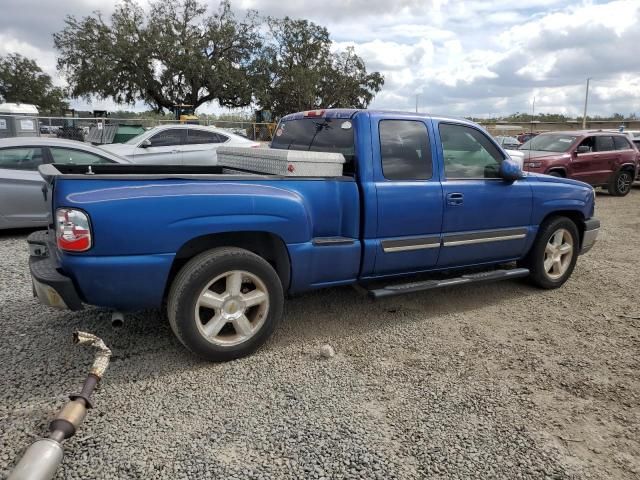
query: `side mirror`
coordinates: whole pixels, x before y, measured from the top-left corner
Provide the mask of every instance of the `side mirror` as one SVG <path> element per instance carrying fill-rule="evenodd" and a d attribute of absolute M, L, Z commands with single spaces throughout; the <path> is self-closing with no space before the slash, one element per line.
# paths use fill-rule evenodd
<path fill-rule="evenodd" d="M 507 158 L 500 163 L 499 172 L 499 176 L 506 181 L 512 182 L 522 178 L 523 176 L 523 172 L 521 164 L 517 161 L 511 158 Z"/>
<path fill-rule="evenodd" d="M 152 146 L 151 142 L 149 139 L 145 139 L 139 146 L 141 148 L 148 148 Z"/>
<path fill-rule="evenodd" d="M 586 153 L 590 153 L 591 151 L 591 147 L 584 145 L 582 145 L 577 147 L 576 152 L 577 154 Z"/>

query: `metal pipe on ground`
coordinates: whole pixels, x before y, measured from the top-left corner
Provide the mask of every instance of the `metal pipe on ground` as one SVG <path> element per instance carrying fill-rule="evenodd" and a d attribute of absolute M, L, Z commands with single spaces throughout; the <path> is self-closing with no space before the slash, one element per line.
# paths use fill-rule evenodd
<path fill-rule="evenodd" d="M 84 332 L 75 332 L 72 337 L 75 344 L 90 346 L 97 350 L 90 372 L 85 380 L 80 393 L 69 396 L 70 400 L 60 411 L 54 420 L 49 425 L 50 433 L 49 438 L 44 438 L 36 441 L 27 449 L 9 476 L 7 480 L 49 480 L 53 478 L 63 458 L 62 442 L 73 436 L 84 419 L 88 409 L 92 408 L 91 396 L 97 385 L 103 376 L 109 364 L 111 351 L 98 336 Z"/>

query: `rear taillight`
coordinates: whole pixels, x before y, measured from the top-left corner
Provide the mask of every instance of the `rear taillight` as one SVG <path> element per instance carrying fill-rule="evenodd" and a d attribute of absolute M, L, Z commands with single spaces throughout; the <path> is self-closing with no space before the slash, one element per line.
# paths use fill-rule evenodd
<path fill-rule="evenodd" d="M 56 233 L 57 245 L 61 250 L 73 252 L 82 252 L 91 248 L 92 242 L 89 220 L 87 214 L 79 210 L 68 208 L 61 208 L 56 210 Z"/>

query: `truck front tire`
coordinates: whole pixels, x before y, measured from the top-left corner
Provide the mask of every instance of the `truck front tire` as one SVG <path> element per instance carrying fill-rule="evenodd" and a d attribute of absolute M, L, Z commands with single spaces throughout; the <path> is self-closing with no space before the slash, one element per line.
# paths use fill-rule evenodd
<path fill-rule="evenodd" d="M 177 338 L 192 352 L 210 361 L 227 361 L 249 355 L 263 344 L 270 337 L 283 314 L 284 296 L 281 282 L 275 270 L 266 260 L 247 250 L 231 247 L 222 247 L 205 252 L 191 259 L 179 272 L 172 284 L 169 292 L 167 310 L 170 324 Z"/>
<path fill-rule="evenodd" d="M 578 257 L 580 246 L 580 236 L 576 225 L 571 219 L 564 217 L 554 217 L 545 221 L 541 226 L 533 246 L 526 259 L 521 263 L 531 270 L 530 281 L 539 288 L 552 289 L 562 286 L 572 274 Z"/>

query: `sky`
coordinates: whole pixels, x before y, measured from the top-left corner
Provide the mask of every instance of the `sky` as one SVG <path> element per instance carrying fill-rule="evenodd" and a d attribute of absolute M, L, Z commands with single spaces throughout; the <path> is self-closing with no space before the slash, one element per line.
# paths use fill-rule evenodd
<path fill-rule="evenodd" d="M 536 113 L 559 113 L 581 117 L 584 101 L 586 79 L 590 77 L 589 115 L 640 113 L 640 0 L 589 1 L 543 0 L 499 0 L 481 1 L 441 0 L 316 0 L 312 1 L 252 0 L 231 0 L 239 16 L 247 9 L 255 9 L 264 15 L 304 18 L 328 27 L 336 51 L 352 45 L 365 62 L 369 71 L 381 71 L 386 83 L 369 107 L 385 109 L 415 110 L 417 101 L 419 111 L 450 115 L 485 117 L 532 111 L 534 98 Z M 63 28 L 65 15 L 85 16 L 98 9 L 108 17 L 116 2 L 108 0 L 59 0 L 52 2 L 37 0 L 0 0 L 0 55 L 14 51 L 32 58 L 62 86 L 65 81 L 56 72 L 52 34 Z M 93 108 L 145 109 L 144 105 L 116 107 L 110 102 L 94 102 Z M 200 107 L 199 112 L 220 112 L 215 104 Z M 73 106 L 87 108 L 86 101 L 76 101 Z M 216 10 L 218 1 L 209 1 L 210 8 Z"/>

